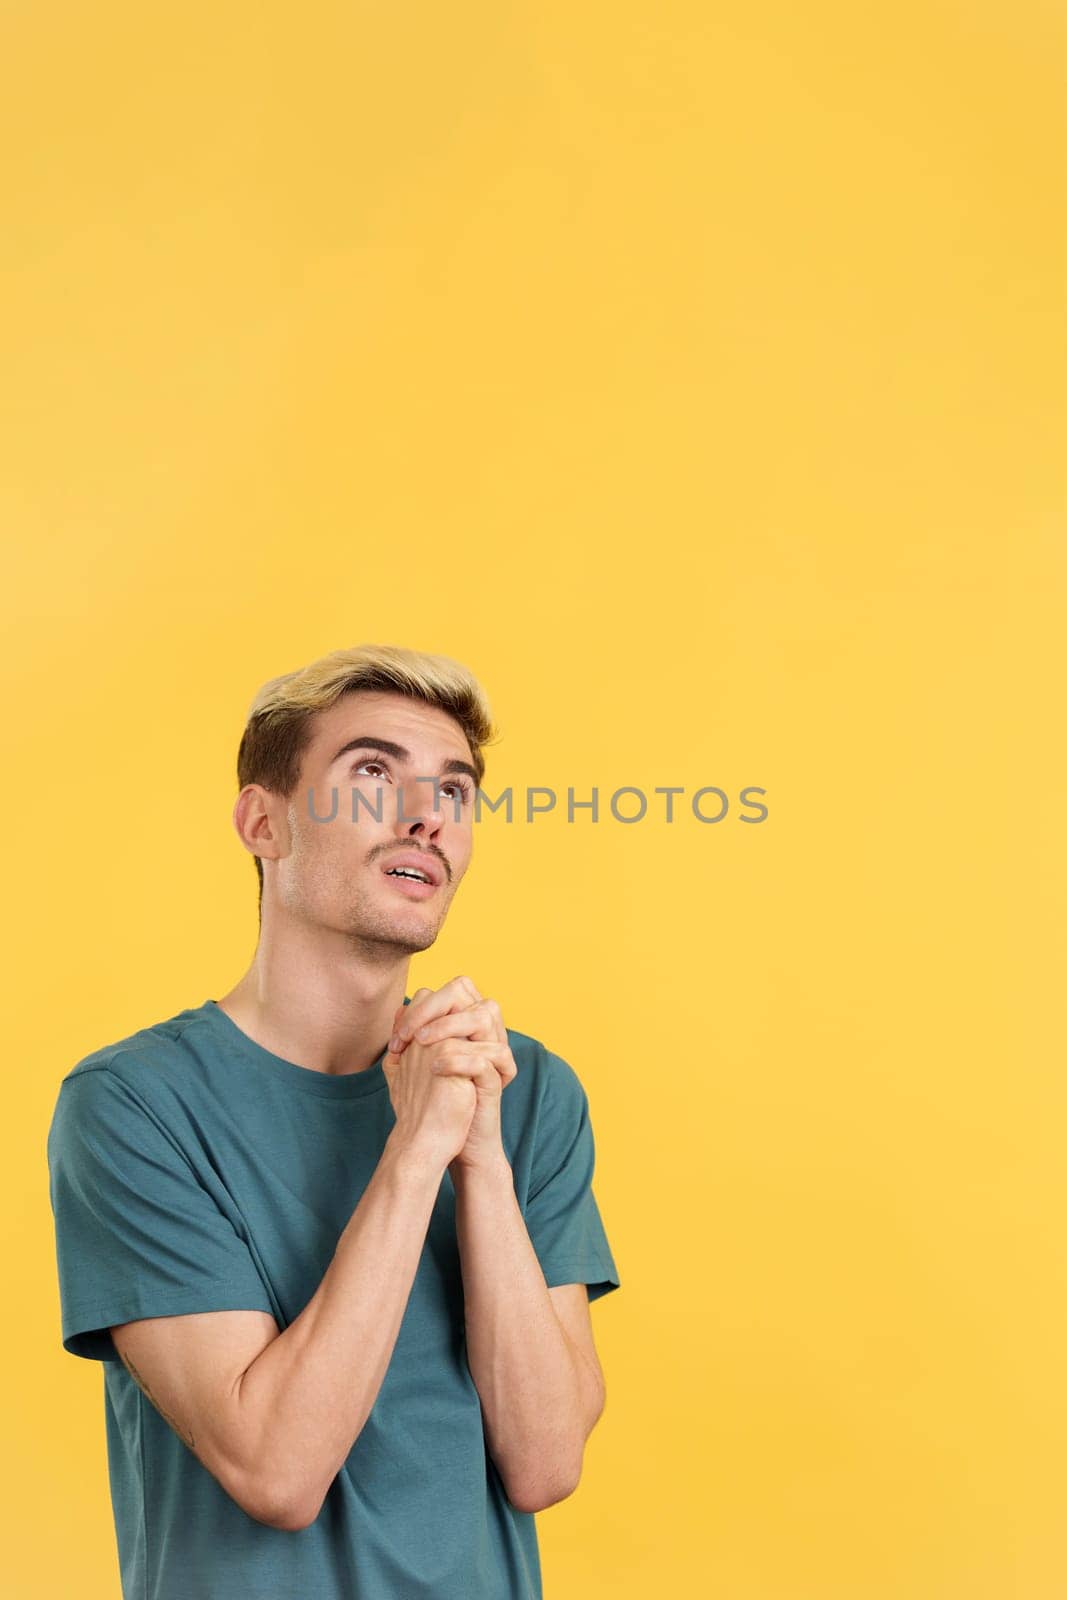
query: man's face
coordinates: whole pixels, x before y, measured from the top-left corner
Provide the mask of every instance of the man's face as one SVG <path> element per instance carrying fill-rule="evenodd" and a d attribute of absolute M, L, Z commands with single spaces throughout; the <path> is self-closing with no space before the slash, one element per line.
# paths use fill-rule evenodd
<path fill-rule="evenodd" d="M 291 849 L 277 861 L 276 885 L 282 911 L 302 921 L 412 953 L 429 947 L 436 938 L 471 857 L 475 786 L 472 751 L 460 726 L 443 711 L 398 694 L 356 690 L 315 719 L 313 738 L 303 757 L 300 783 L 285 812 Z M 406 855 L 434 879 L 430 886 L 387 873 Z M 462 763 L 465 770 L 449 769 L 449 763 Z M 367 801 L 353 800 L 353 789 Z"/>

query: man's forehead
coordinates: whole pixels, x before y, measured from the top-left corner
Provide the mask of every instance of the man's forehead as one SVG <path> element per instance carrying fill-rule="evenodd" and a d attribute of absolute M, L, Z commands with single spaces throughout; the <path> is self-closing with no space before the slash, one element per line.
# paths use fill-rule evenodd
<path fill-rule="evenodd" d="M 441 709 L 407 697 L 376 691 L 351 692 L 319 716 L 312 746 L 316 755 L 325 756 L 351 738 L 380 736 L 396 744 L 410 748 L 425 743 L 437 749 L 467 757 L 471 754 L 468 742 L 456 720 Z"/>

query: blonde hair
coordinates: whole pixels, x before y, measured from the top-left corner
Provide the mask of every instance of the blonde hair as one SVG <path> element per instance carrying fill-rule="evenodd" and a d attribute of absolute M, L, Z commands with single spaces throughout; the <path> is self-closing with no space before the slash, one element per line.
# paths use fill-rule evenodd
<path fill-rule="evenodd" d="M 250 706 L 237 757 L 238 789 L 254 782 L 288 799 L 299 783 L 302 757 L 313 736 L 315 715 L 332 707 L 344 694 L 362 690 L 403 694 L 444 711 L 458 722 L 469 742 L 479 787 L 485 770 L 483 748 L 497 737 L 485 692 L 469 670 L 451 658 L 391 645 L 362 644 L 328 653 L 304 667 L 267 681 L 257 692 Z M 259 857 L 254 857 L 262 906 L 263 870 Z"/>

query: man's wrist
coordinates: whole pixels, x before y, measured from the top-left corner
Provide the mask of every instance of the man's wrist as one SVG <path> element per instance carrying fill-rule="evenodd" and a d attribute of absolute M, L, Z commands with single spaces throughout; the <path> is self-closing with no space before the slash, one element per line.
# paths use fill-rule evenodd
<path fill-rule="evenodd" d="M 502 1148 L 498 1155 L 472 1162 L 462 1162 L 455 1158 L 449 1165 L 449 1171 L 455 1185 L 476 1186 L 480 1188 L 513 1190 L 514 1183 L 513 1170 Z"/>
<path fill-rule="evenodd" d="M 397 1138 L 394 1130 L 387 1137 L 379 1164 L 386 1164 L 402 1181 L 440 1183 L 448 1164 L 445 1158 L 423 1146 Z"/>

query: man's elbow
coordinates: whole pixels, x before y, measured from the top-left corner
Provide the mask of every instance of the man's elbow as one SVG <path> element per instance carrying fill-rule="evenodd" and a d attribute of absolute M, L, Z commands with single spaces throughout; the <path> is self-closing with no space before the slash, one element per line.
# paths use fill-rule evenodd
<path fill-rule="evenodd" d="M 278 1510 L 272 1510 L 266 1515 L 258 1519 L 264 1521 L 269 1526 L 279 1531 L 290 1532 L 299 1532 L 309 1527 L 316 1518 L 317 1512 L 309 1514 L 298 1508 L 285 1507 Z"/>
<path fill-rule="evenodd" d="M 291 1532 L 298 1532 L 310 1527 L 317 1517 L 317 1511 L 308 1514 L 301 1511 L 291 1511 L 287 1510 L 279 1515 L 274 1516 L 268 1525 L 280 1531 Z"/>
<path fill-rule="evenodd" d="M 520 1512 L 533 1513 L 543 1511 L 571 1496 L 577 1488 L 581 1477 L 582 1464 L 580 1459 L 565 1471 L 560 1471 L 551 1477 L 528 1474 L 506 1485 L 507 1496 L 511 1505 Z"/>
<path fill-rule="evenodd" d="M 602 1383 L 579 1444 L 574 1445 L 568 1465 L 559 1467 L 551 1474 L 532 1466 L 523 1471 L 514 1472 L 506 1477 L 505 1484 L 508 1500 L 516 1510 L 534 1513 L 545 1510 L 572 1495 L 580 1484 L 586 1442 L 604 1410 L 606 1397 Z"/>
<path fill-rule="evenodd" d="M 258 1486 L 256 1491 L 244 1495 L 239 1502 L 250 1517 L 268 1527 L 287 1532 L 299 1532 L 311 1525 L 316 1519 L 321 1509 L 321 1503 L 312 1507 L 308 1503 L 279 1493 L 276 1486 Z"/>

